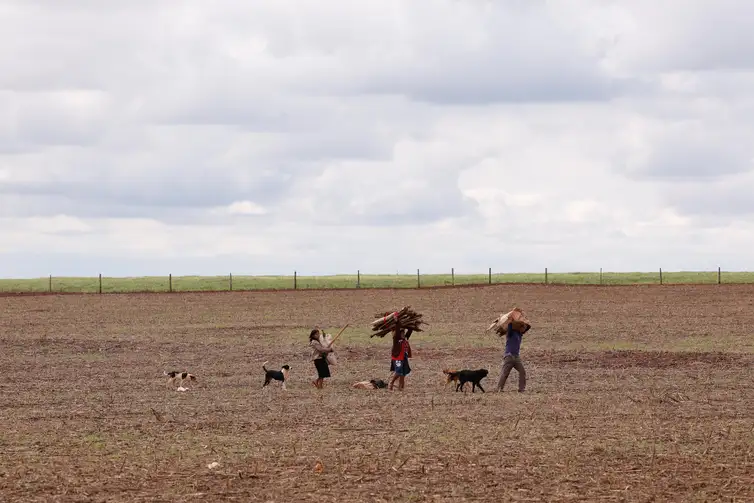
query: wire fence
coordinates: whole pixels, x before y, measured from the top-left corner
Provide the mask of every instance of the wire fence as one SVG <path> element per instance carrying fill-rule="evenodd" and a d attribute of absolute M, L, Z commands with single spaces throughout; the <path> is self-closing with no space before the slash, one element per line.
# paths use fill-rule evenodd
<path fill-rule="evenodd" d="M 545 268 L 541 273 L 497 273 L 491 268 L 480 274 L 456 274 L 454 267 L 446 274 L 439 273 L 423 274 L 418 268 L 415 274 L 362 274 L 360 270 L 353 274 L 322 276 L 302 276 L 295 270 L 292 275 L 268 276 L 238 275 L 231 274 L 219 276 L 179 276 L 109 277 L 101 275 L 91 277 L 48 277 L 29 279 L 0 279 L 0 292 L 9 293 L 99 293 L 162 292 L 280 290 L 392 288 L 429 288 L 492 285 L 499 284 L 592 285 L 604 286 L 650 284 L 731 284 L 754 283 L 754 272 L 724 272 L 719 266 L 717 271 L 688 271 L 664 272 L 661 268 L 656 272 L 602 272 L 552 272 Z"/>

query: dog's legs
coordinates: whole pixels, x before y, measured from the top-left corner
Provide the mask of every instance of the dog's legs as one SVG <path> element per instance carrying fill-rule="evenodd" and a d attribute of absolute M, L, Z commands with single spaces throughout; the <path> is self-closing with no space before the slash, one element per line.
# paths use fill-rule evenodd
<path fill-rule="evenodd" d="M 485 391 L 482 386 L 481 383 L 477 383 L 479 384 L 477 385 L 484 394 Z"/>
<path fill-rule="evenodd" d="M 475 389 L 477 385 L 476 381 L 472 381 L 472 393 L 475 393 Z"/>
<path fill-rule="evenodd" d="M 287 390 L 286 386 L 286 382 L 284 380 L 282 383 L 282 388 L 283 390 Z"/>

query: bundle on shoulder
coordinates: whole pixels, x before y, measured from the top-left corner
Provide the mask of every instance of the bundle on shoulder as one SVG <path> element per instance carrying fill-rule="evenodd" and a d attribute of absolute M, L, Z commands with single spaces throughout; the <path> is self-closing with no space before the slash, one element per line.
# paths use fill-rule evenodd
<path fill-rule="evenodd" d="M 321 345 L 325 347 L 331 347 L 333 343 L 333 336 L 327 333 L 326 334 L 324 330 L 320 330 L 319 334 L 318 339 Z M 333 352 L 327 353 L 325 357 L 329 365 L 337 365 L 337 356 L 333 347 Z"/>
<path fill-rule="evenodd" d="M 422 319 L 423 315 L 413 310 L 411 306 L 407 306 L 402 309 L 390 312 L 378 313 L 375 315 L 376 319 L 371 323 L 373 333 L 370 337 L 378 336 L 383 337 L 397 328 L 410 329 L 415 332 L 423 332 L 419 325 L 428 324 Z"/>
<path fill-rule="evenodd" d="M 511 324 L 514 330 L 524 334 L 531 328 L 531 324 L 528 318 L 525 314 L 523 310 L 518 307 L 515 307 L 507 313 L 502 314 L 488 327 L 486 331 L 494 330 L 499 336 L 503 336 L 507 334 L 508 325 Z"/>

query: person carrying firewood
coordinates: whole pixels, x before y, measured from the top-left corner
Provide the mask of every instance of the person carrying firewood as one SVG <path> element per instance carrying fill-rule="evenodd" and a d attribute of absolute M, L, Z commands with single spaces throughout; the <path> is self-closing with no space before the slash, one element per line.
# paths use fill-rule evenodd
<path fill-rule="evenodd" d="M 508 323 L 507 329 L 505 350 L 501 374 L 498 384 L 498 391 L 502 392 L 505 384 L 512 369 L 516 369 L 518 373 L 518 390 L 521 394 L 525 391 L 526 381 L 526 372 L 520 357 L 520 350 L 523 334 L 528 328 L 527 323 L 517 320 L 513 320 Z"/>
<path fill-rule="evenodd" d="M 394 384 L 398 379 L 398 389 L 403 390 L 405 386 L 405 378 L 411 371 L 409 363 L 409 359 L 412 355 L 409 339 L 413 331 L 410 327 L 407 331 L 397 325 L 393 332 L 393 343 L 391 353 L 391 365 L 390 369 L 393 374 L 389 384 L 388 389 L 392 391 L 394 388 Z"/>

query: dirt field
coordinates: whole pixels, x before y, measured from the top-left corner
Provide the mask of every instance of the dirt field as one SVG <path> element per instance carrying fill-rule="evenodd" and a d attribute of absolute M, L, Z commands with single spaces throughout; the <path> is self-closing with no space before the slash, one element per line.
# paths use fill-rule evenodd
<path fill-rule="evenodd" d="M 263 292 L 249 293 L 1 297 L 0 340 L 0 501 L 208 501 L 455 501 L 754 501 L 754 286 L 714 286 L 557 287 L 500 285 L 481 289 Z M 375 312 L 410 304 L 425 315 L 428 332 L 412 336 L 412 370 L 405 392 L 351 390 L 352 381 L 388 376 L 390 339 L 369 339 L 368 326 Z M 500 339 L 482 331 L 493 318 L 516 303 L 526 309 L 535 326 L 524 338 L 522 354 L 529 378 L 526 394 L 517 394 L 514 370 L 503 394 L 494 392 L 503 352 Z M 309 384 L 315 373 L 306 344 L 309 328 L 318 323 L 333 332 L 348 321 L 355 325 L 337 343 L 339 362 L 326 389 L 317 391 Z M 489 368 L 485 393 L 456 393 L 443 384 L 443 367 Z M 262 390 L 262 361 L 275 368 L 287 362 L 293 368 L 288 392 L 274 385 Z M 162 371 L 188 369 L 200 379 L 185 394 L 166 387 Z M 314 471 L 318 459 L 324 467 L 322 474 Z"/>

